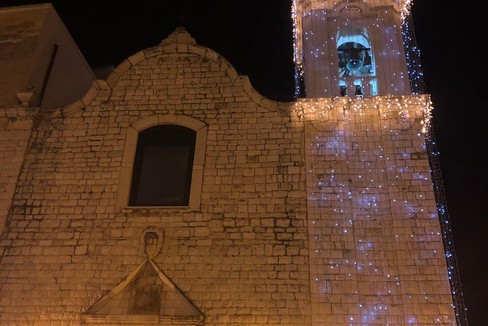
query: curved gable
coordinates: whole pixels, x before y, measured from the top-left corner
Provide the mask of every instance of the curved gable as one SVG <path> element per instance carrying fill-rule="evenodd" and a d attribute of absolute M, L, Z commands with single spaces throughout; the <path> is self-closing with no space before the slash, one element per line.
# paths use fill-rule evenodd
<path fill-rule="evenodd" d="M 134 101 L 146 100 L 147 104 L 180 99 L 185 96 L 184 92 L 174 91 L 165 93 L 154 86 L 159 84 L 176 85 L 175 89 L 184 89 L 191 94 L 193 89 L 207 89 L 207 98 L 214 99 L 220 96 L 225 91 L 227 87 L 240 86 L 244 92 L 251 100 L 267 109 L 276 110 L 277 102 L 267 99 L 256 91 L 252 86 L 247 76 L 239 76 L 236 70 L 223 56 L 208 48 L 198 45 L 196 42 L 184 28 L 178 28 L 157 46 L 136 53 L 119 64 L 106 80 L 96 80 L 82 99 L 61 109 L 61 115 L 68 115 L 77 111 L 90 104 L 98 96 L 103 100 L 117 101 L 126 99 L 128 94 Z"/>
<path fill-rule="evenodd" d="M 201 63 L 211 62 L 217 65 L 221 71 L 225 73 L 233 83 L 238 78 L 238 74 L 231 64 L 223 57 L 211 49 L 198 45 L 188 32 L 182 28 L 178 28 L 165 39 L 158 46 L 141 51 L 133 55 L 117 66 L 115 70 L 111 73 L 107 79 L 107 84 L 111 87 L 116 87 L 120 78 L 130 70 L 135 68 L 143 62 L 156 59 L 160 62 L 162 57 L 181 56 L 194 56 L 194 62 L 199 59 Z"/>

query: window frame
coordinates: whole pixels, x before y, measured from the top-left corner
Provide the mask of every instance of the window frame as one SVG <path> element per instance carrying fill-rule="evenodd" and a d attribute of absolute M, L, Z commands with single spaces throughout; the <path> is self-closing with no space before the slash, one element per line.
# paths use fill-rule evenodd
<path fill-rule="evenodd" d="M 116 201 L 116 209 L 131 208 L 149 208 L 196 209 L 200 207 L 203 176 L 203 171 L 205 160 L 205 153 L 207 133 L 208 128 L 206 124 L 199 120 L 183 115 L 160 115 L 156 116 L 151 116 L 133 123 L 127 130 L 126 139 L 122 158 L 120 176 Z M 144 130 L 159 125 L 174 125 L 188 128 L 194 130 L 196 134 L 190 190 L 189 202 L 188 206 L 129 206 L 129 202 L 135 158 L 139 133 Z"/>

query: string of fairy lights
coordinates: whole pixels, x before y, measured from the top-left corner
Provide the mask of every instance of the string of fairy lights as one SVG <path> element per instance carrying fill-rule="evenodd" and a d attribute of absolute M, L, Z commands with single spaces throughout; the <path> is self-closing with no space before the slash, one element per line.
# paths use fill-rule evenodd
<path fill-rule="evenodd" d="M 446 258 L 448 276 L 450 284 L 457 325 L 460 326 L 467 326 L 468 324 L 461 283 L 455 250 L 449 214 L 448 215 L 447 204 L 443 183 L 442 173 L 440 168 L 439 155 L 436 144 L 433 125 L 429 122 L 425 142 L 428 155 L 437 207 L 437 212 L 439 217 Z M 411 11 L 407 10 L 402 15 L 403 22 L 402 29 L 403 36 L 411 88 L 414 94 L 426 94 L 426 88 L 421 61 L 420 49 L 418 48 Z M 409 9 L 412 4 L 409 0 Z"/>
<path fill-rule="evenodd" d="M 304 76 L 304 60 L 308 59 L 308 70 L 321 69 L 340 70 L 339 74 L 325 74 L 324 79 L 313 83 L 315 87 L 320 85 L 325 96 L 333 95 L 341 87 L 348 89 L 352 95 L 356 86 L 366 95 L 377 95 L 377 73 L 381 75 L 385 71 L 392 71 L 392 77 L 382 76 L 383 90 L 393 94 L 406 94 L 409 89 L 408 75 L 398 68 L 402 54 L 399 50 L 402 40 L 400 24 L 391 24 L 390 20 L 380 15 L 357 23 L 353 22 L 349 16 L 344 19 L 337 19 L 346 8 L 355 8 L 346 10 L 351 16 L 369 3 L 386 8 L 389 0 L 372 0 L 352 1 L 351 6 L 340 4 L 344 1 L 301 1 L 295 0 L 292 4 L 292 11 L 294 44 L 295 80 L 295 98 L 305 97 Z M 368 57 L 363 69 L 358 68 L 351 72 L 350 67 L 343 61 L 351 55 L 359 56 L 358 52 L 352 54 L 350 46 L 354 43 L 364 49 L 363 55 Z M 410 10 L 410 0 L 397 5 L 403 16 Z M 326 38 L 323 31 L 313 26 L 323 21 L 329 31 Z M 381 39 L 376 39 L 376 50 L 371 52 L 371 35 L 381 35 Z M 375 55 L 382 58 L 381 71 L 377 71 L 378 66 L 375 62 Z M 341 58 L 335 58 L 338 54 L 330 49 L 341 47 Z M 322 61 L 330 63 L 330 68 L 323 67 Z M 396 12 L 389 9 L 385 9 L 385 12 Z M 388 66 L 392 69 L 384 69 Z M 353 82 L 352 78 L 346 77 L 355 77 Z M 334 33 L 329 32 L 334 29 Z M 310 88 L 306 91 L 311 92 Z"/>
<path fill-rule="evenodd" d="M 371 225 L 378 222 L 378 217 L 383 217 L 381 224 L 389 223 L 389 229 L 395 229 L 389 217 L 391 206 L 397 215 L 412 218 L 420 214 L 428 219 L 437 218 L 435 211 L 427 211 L 414 200 L 404 196 L 403 191 L 394 191 L 398 197 L 391 197 L 390 190 L 400 187 L 413 175 L 416 182 L 427 187 L 430 183 L 430 176 L 424 174 L 425 168 L 409 167 L 396 164 L 398 154 L 408 160 L 410 153 L 402 152 L 400 144 L 405 140 L 399 130 L 418 125 L 416 146 L 422 146 L 426 130 L 425 125 L 429 124 L 430 101 L 428 96 L 384 96 L 359 99 L 343 98 L 302 99 L 298 101 L 304 116 L 308 120 L 318 122 L 317 130 L 330 130 L 324 136 L 322 132 L 307 141 L 311 143 L 309 153 L 310 170 L 307 177 L 312 185 L 316 182 L 316 188 L 309 199 L 311 205 L 320 209 L 311 211 L 312 235 L 315 259 L 323 259 L 325 271 L 315 271 L 316 288 L 326 295 L 332 291 L 329 279 L 337 275 L 345 282 L 352 283 L 364 275 L 375 278 L 380 285 L 377 294 L 381 299 L 376 303 L 360 300 L 356 307 L 360 313 L 348 315 L 349 325 L 368 325 L 377 323 L 383 315 L 399 315 L 394 304 L 395 296 L 402 296 L 405 291 L 398 269 L 385 263 L 381 247 L 388 243 L 408 243 L 422 236 L 440 237 L 441 233 L 434 226 L 426 230 L 426 235 L 406 235 L 399 231 L 394 234 L 368 235 L 355 234 L 358 224 Z M 337 257 L 324 250 L 324 241 L 330 243 L 329 237 L 335 237 L 334 244 L 346 249 L 348 245 L 355 243 L 355 254 L 348 258 Z M 403 300 L 412 304 L 432 300 L 428 292 L 407 295 Z M 389 138 L 396 139 L 397 146 L 385 148 L 380 141 L 371 141 L 371 139 L 384 139 L 385 135 Z M 429 256 L 433 259 L 442 259 L 442 250 L 433 249 Z M 408 316 L 408 324 L 418 324 L 418 316 Z M 359 291 L 360 286 L 355 286 L 352 295 L 367 295 Z M 349 126 L 358 124 L 362 126 L 359 130 Z M 339 125 L 325 127 L 331 121 Z M 322 217 L 323 211 L 327 211 L 327 220 Z M 379 145 L 373 148 L 369 145 L 374 143 Z M 343 219 L 353 214 L 354 218 Z M 350 143 L 354 147 L 351 154 Z M 391 148 L 398 148 L 395 153 Z M 385 179 L 384 175 L 391 176 Z"/>
<path fill-rule="evenodd" d="M 366 175 L 355 176 L 365 185 L 362 189 L 348 190 L 348 183 L 337 169 L 324 169 L 322 157 L 332 156 L 336 158 L 342 157 L 348 164 L 353 164 L 346 159 L 347 149 L 345 145 L 353 138 L 344 127 L 337 129 L 336 133 L 325 139 L 316 138 L 311 141 L 312 164 L 315 168 L 317 191 L 313 193 L 310 199 L 317 207 L 329 207 L 331 214 L 328 224 L 318 217 L 312 221 L 313 225 L 319 228 L 325 223 L 343 237 L 352 235 L 353 224 L 358 222 L 351 219 L 344 221 L 343 217 L 352 200 L 356 200 L 356 204 L 372 214 L 381 214 L 383 208 L 379 198 L 388 195 L 386 188 L 395 185 L 395 179 L 402 179 L 402 173 L 414 173 L 414 179 L 434 186 L 435 200 L 437 207 L 437 212 L 426 212 L 408 199 L 400 198 L 389 198 L 393 202 L 403 206 L 409 216 L 417 214 L 426 214 L 431 218 L 440 218 L 440 232 L 433 229 L 428 232 L 432 237 L 441 237 L 445 248 L 441 253 L 436 248 L 431 254 L 433 258 L 445 254 L 457 325 L 466 326 L 467 320 L 448 213 L 433 130 L 431 123 L 432 117 L 432 104 L 428 96 L 412 97 L 392 96 L 381 96 L 364 98 L 351 98 L 347 97 L 320 99 L 298 99 L 297 113 L 327 123 L 339 107 L 344 117 L 344 124 L 349 119 L 369 116 L 374 109 L 385 117 L 396 114 L 399 122 L 409 123 L 414 118 L 421 120 L 421 128 L 418 132 L 419 142 L 428 155 L 431 175 L 426 176 L 420 172 L 410 171 L 408 166 L 385 165 L 381 170 L 396 173 L 391 185 L 374 178 L 374 174 L 369 174 L 371 162 L 389 161 L 385 154 L 385 148 L 380 147 L 367 150 L 357 149 L 363 157 L 362 163 L 368 168 Z M 371 239 L 359 238 L 359 252 L 355 259 L 331 259 L 325 263 L 331 273 L 340 273 L 343 277 L 354 279 L 351 267 L 358 271 L 368 269 L 371 274 L 385 277 L 386 290 L 384 294 L 398 294 L 398 288 L 402 286 L 399 277 L 395 271 L 383 266 L 378 266 L 380 260 L 375 261 L 373 250 L 375 243 Z M 411 9 L 413 0 L 393 1 L 399 8 L 402 24 L 402 33 L 407 64 L 410 87 L 413 94 L 426 94 L 422 67 L 413 24 Z M 300 98 L 303 94 L 303 37 L 301 28 L 303 12 L 298 0 L 292 0 L 292 10 L 295 71 L 295 98 Z M 348 316 L 350 325 L 356 325 L 359 317 L 362 324 L 367 325 L 393 308 L 386 303 L 382 302 L 377 304 L 360 304 L 358 308 L 362 314 Z M 317 288 L 327 294 L 330 290 L 330 281 L 316 277 Z M 420 299 L 409 296 L 409 300 L 430 302 L 429 294 L 423 292 Z M 406 323 L 415 325 L 419 322 L 415 316 L 410 316 Z M 324 235 L 318 232 L 312 236 L 320 243 Z M 315 250 L 318 255 L 322 248 L 319 244 Z M 381 0 L 359 0 L 365 3 Z M 331 206 L 331 201 L 335 201 L 340 206 Z M 435 322 L 445 322 L 440 316 Z M 365 132 L 378 132 L 366 129 Z M 403 237 L 396 233 L 394 237 Z M 365 213 L 366 218 L 371 215 Z M 373 154 L 378 157 L 372 158 Z"/>

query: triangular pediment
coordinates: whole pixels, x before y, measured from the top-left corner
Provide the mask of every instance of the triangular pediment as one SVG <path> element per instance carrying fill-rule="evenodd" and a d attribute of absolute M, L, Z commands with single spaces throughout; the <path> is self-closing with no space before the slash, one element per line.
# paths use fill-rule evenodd
<path fill-rule="evenodd" d="M 176 286 L 157 266 L 151 259 L 147 259 L 122 281 L 87 310 L 83 316 L 83 325 L 202 325 L 203 315 L 181 292 Z"/>

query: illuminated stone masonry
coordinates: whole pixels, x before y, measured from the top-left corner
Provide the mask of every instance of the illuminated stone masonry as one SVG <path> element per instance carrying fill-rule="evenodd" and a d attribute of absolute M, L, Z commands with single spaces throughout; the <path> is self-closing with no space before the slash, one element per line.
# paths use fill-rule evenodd
<path fill-rule="evenodd" d="M 431 105 L 429 95 L 333 96 L 285 103 L 269 100 L 255 91 L 246 75 L 241 77 L 227 60 L 209 48 L 201 46 L 182 28 L 178 28 L 157 46 L 139 51 L 119 64 L 105 80 L 95 80 L 81 98 L 57 108 L 39 108 L 26 98 L 15 107 L 0 107 L 0 221 L 6 220 L 0 239 L 0 324 L 8 326 L 195 325 L 357 326 L 376 325 L 457 325 L 446 259 L 451 253 L 445 250 L 429 163 L 428 146 Z M 181 205 L 132 205 L 129 201 L 139 145 L 140 135 L 156 126 L 158 132 L 177 127 L 194 136 L 193 155 L 166 155 L 168 151 L 157 152 L 159 159 L 179 157 L 191 173 L 188 201 Z M 148 173 L 160 184 L 182 185 L 159 177 L 160 165 Z M 189 142 L 176 147 L 183 152 Z M 27 8 L 35 13 L 40 9 L 35 6 Z"/>
<path fill-rule="evenodd" d="M 430 101 L 428 96 L 382 96 L 362 99 L 340 98 L 301 100 L 297 101 L 297 111 L 303 114 L 305 132 L 309 242 L 313 325 L 455 325 L 441 234 L 425 145 L 425 132 L 430 120 Z"/>
<path fill-rule="evenodd" d="M 0 110 L 0 180 L 0 232 L 4 228 L 14 194 L 17 181 L 28 145 L 34 118 L 37 113 L 37 110 L 22 108 L 17 108 L 6 110 Z"/>

